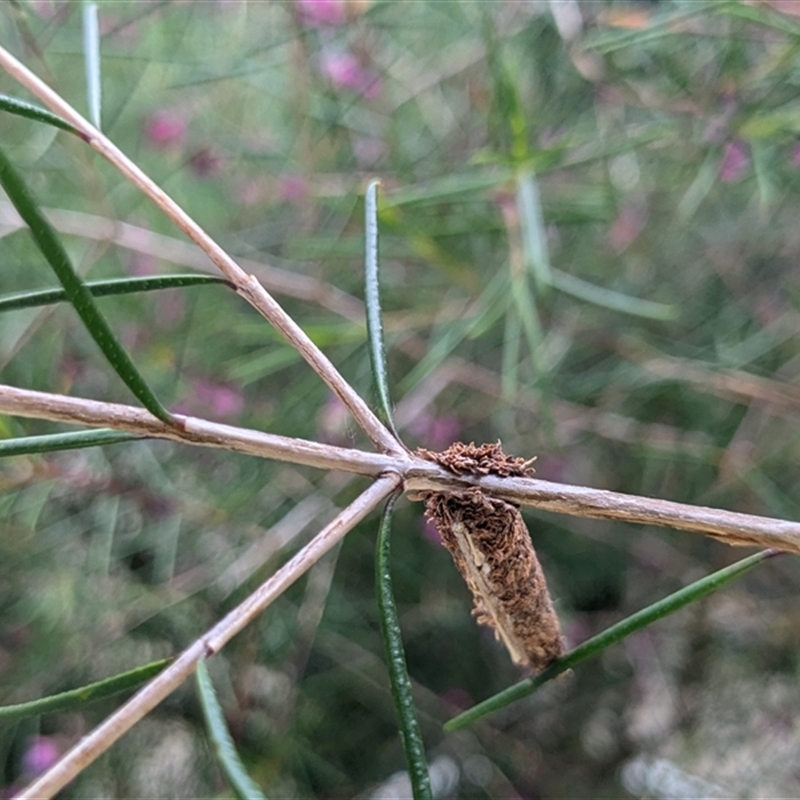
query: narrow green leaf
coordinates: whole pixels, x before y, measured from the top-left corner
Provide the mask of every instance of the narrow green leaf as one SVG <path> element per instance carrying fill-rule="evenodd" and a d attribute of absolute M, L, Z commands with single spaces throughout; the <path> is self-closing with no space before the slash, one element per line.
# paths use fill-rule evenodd
<path fill-rule="evenodd" d="M 380 415 L 399 441 L 399 437 L 393 421 L 387 372 L 379 288 L 378 222 L 377 201 L 379 181 L 373 180 L 368 185 L 365 200 L 365 233 L 366 243 L 365 266 L 365 299 L 370 359 Z"/>
<path fill-rule="evenodd" d="M 662 321 L 676 319 L 678 315 L 678 307 L 634 297 L 590 283 L 570 274 L 557 269 L 552 269 L 552 281 L 555 288 L 574 297 L 601 307 L 635 316 Z"/>
<path fill-rule="evenodd" d="M 533 171 L 522 171 L 517 178 L 517 203 L 526 265 L 533 275 L 538 292 L 543 292 L 552 285 L 551 267 L 546 232 L 538 183 Z"/>
<path fill-rule="evenodd" d="M 100 57 L 100 41 L 98 11 L 97 3 L 92 0 L 83 0 L 82 9 L 83 44 L 85 68 L 87 84 L 87 96 L 90 120 L 97 129 L 101 129 L 101 80 Z"/>
<path fill-rule="evenodd" d="M 46 453 L 63 450 L 77 449 L 117 443 L 143 437 L 130 433 L 109 429 L 96 429 L 26 437 L 18 437 L 0 440 L 0 458 L 13 456 Z"/>
<path fill-rule="evenodd" d="M 179 274 L 166 276 L 126 278 L 84 282 L 84 285 L 94 297 L 99 297 L 160 290 L 171 288 L 182 288 L 197 285 L 219 284 L 232 285 L 226 279 L 214 276 L 190 274 Z M 69 299 L 65 289 L 47 289 L 21 293 L 0 297 L 0 312 L 57 303 Z"/>
<path fill-rule="evenodd" d="M 62 244 L 55 231 L 39 209 L 20 176 L 3 151 L 0 149 L 0 182 L 17 211 L 29 227 L 35 242 L 61 283 L 71 303 L 113 368 L 133 393 L 153 415 L 165 422 L 172 423 L 172 417 L 157 398 L 137 369 L 131 358 L 119 342 L 105 319 L 100 312 L 91 294 L 75 271 Z"/>
<path fill-rule="evenodd" d="M 117 694 L 137 687 L 157 674 L 170 663 L 171 659 L 162 659 L 86 686 L 26 703 L 4 706 L 0 706 L 0 721 L 7 722 L 54 712 L 80 708 L 91 702 Z"/>
<path fill-rule="evenodd" d="M 196 678 L 207 729 L 221 766 L 238 798 L 242 800 L 265 800 L 265 796 L 246 771 L 238 754 L 227 726 L 204 660 L 200 659 L 196 669 Z"/>
<path fill-rule="evenodd" d="M 83 137 L 82 133 L 68 122 L 45 109 L 30 103 L 5 95 L 0 94 L 0 110 L 45 123 L 66 131 Z"/>
<path fill-rule="evenodd" d="M 553 678 L 584 661 L 597 655 L 607 648 L 639 630 L 722 587 L 763 561 L 781 553 L 777 550 L 771 549 L 759 552 L 701 579 L 634 614 L 586 641 L 542 671 L 539 675 L 519 682 L 448 721 L 444 726 L 445 731 L 456 730 L 531 694 Z"/>
<path fill-rule="evenodd" d="M 800 35 L 800 26 L 792 16 L 762 5 L 755 5 L 751 7 L 740 2 L 728 2 L 722 3 L 718 2 L 714 4 L 713 10 L 716 14 L 737 17 L 775 29 L 796 37 Z"/>
<path fill-rule="evenodd" d="M 388 499 L 381 521 L 376 552 L 376 586 L 381 628 L 392 692 L 413 793 L 414 800 L 432 800 L 432 793 L 423 742 L 415 710 L 410 679 L 408 674 L 395 600 L 393 594 L 390 564 L 390 535 L 392 511 L 398 494 Z"/>

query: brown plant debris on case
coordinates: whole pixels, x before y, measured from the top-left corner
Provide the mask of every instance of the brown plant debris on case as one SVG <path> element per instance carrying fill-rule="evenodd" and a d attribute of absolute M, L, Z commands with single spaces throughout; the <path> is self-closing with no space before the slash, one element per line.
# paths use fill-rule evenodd
<path fill-rule="evenodd" d="M 499 499 L 488 497 L 477 487 L 461 492 L 431 493 L 426 498 L 426 514 L 435 524 L 473 596 L 474 606 L 473 612 L 479 623 L 491 625 L 516 664 L 539 671 L 565 652 L 559 622 L 554 610 L 544 576 L 520 511 L 516 506 Z M 441 454 L 420 450 L 418 454 L 458 474 L 488 474 L 524 476 L 532 473 L 531 462 L 505 455 L 500 444 L 468 445 L 457 442 Z"/>

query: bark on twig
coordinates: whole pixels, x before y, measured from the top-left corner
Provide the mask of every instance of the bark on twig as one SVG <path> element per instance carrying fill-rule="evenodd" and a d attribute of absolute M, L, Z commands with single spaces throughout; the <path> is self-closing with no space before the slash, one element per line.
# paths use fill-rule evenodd
<path fill-rule="evenodd" d="M 477 486 L 487 495 L 515 504 L 573 516 L 609 519 L 667 527 L 709 535 L 729 545 L 775 548 L 800 554 L 800 522 L 790 521 L 546 481 L 524 477 L 489 475 L 478 477 L 469 475 L 457 476 L 432 461 L 406 454 L 394 456 L 332 446 L 176 415 L 184 429 L 166 425 L 143 410 L 133 407 L 39 392 L 0 385 L 0 413 L 100 427 L 108 427 L 156 438 L 163 438 L 192 445 L 210 446 L 325 469 L 335 469 L 373 477 L 387 470 L 395 471 L 403 477 L 404 488 L 411 499 L 422 500 L 431 492 L 460 491 Z"/>

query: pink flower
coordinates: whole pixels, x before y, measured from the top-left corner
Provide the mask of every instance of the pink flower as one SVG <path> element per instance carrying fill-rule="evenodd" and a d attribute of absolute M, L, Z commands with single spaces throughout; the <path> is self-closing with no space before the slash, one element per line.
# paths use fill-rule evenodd
<path fill-rule="evenodd" d="M 301 21 L 306 25 L 315 26 L 339 26 L 345 23 L 347 18 L 347 10 L 345 0 L 296 0 L 297 7 Z"/>
<path fill-rule="evenodd" d="M 375 99 L 381 92 L 381 83 L 378 77 L 363 67 L 359 59 L 351 53 L 331 53 L 323 56 L 321 63 L 321 70 L 335 88 L 349 90 L 361 94 L 368 99 Z"/>
<path fill-rule="evenodd" d="M 719 177 L 722 182 L 735 182 L 741 179 L 747 170 L 750 161 L 747 147 L 745 143 L 739 140 L 726 142 L 723 152 L 723 157 L 719 172 Z"/>
<path fill-rule="evenodd" d="M 150 145 L 155 148 L 162 149 L 183 144 L 187 131 L 187 124 L 185 118 L 169 111 L 161 110 L 154 113 L 145 124 L 145 135 Z"/>
<path fill-rule="evenodd" d="M 52 738 L 45 736 L 33 736 L 29 741 L 29 746 L 22 758 L 22 767 L 25 774 L 32 777 L 42 774 L 58 760 L 61 754 L 60 750 Z"/>

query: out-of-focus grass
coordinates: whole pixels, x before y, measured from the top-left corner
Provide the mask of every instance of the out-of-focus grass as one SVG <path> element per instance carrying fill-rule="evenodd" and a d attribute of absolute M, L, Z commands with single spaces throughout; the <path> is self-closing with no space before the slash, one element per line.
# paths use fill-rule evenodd
<path fill-rule="evenodd" d="M 236 255 L 268 262 L 360 296 L 363 258 L 363 190 L 369 177 L 381 177 L 381 286 L 395 415 L 411 445 L 503 439 L 507 451 L 538 458 L 540 477 L 797 518 L 798 218 L 800 108 L 796 99 L 799 21 L 773 3 L 655 3 L 328 3 L 326 23 L 313 16 L 320 6 L 270 3 L 100 3 L 104 130 Z M 502 649 L 470 619 L 467 593 L 446 555 L 423 529 L 418 508 L 402 502 L 396 509 L 393 576 L 428 751 L 457 765 L 460 797 L 618 797 L 623 787 L 641 796 L 650 756 L 741 796 L 797 794 L 792 767 L 798 727 L 794 561 L 782 560 L 607 654 L 599 663 L 465 735 L 443 736 L 440 721 L 519 678 Z M 5 460 L 0 467 L 0 700 L 11 703 L 65 690 L 177 651 L 274 567 L 276 557 L 255 546 L 272 535 L 290 548 L 357 490 L 342 477 L 162 443 L 134 442 L 93 450 Z M 403 763 L 383 668 L 372 587 L 373 520 L 223 652 L 229 683 L 216 681 L 232 734 L 267 797 L 351 796 L 384 782 Z M 149 382 L 170 408 L 293 435 L 363 443 L 321 384 L 249 308 L 222 288 L 98 300 Z M 719 544 L 683 534 L 529 514 L 567 636 L 573 644 L 736 556 Z M 138 193 L 79 142 L 29 121 L 3 116 L 0 138 L 45 206 L 100 215 L 178 236 Z M 202 760 L 198 703 L 189 691 L 177 694 L 124 749 L 86 771 L 73 796 L 199 796 L 222 786 Z M 0 364 L 7 383 L 110 400 L 128 400 L 68 306 L 0 314 Z M 2 6 L 0 40 L 81 108 L 86 97 L 78 4 L 31 3 Z M 674 320 L 645 319 L 581 299 L 533 278 L 517 180 L 535 176 L 551 267 L 606 290 L 678 308 Z M 280 298 L 356 386 L 368 392 L 370 375 L 364 327 L 313 304 Z M 107 708 L 0 730 L 4 784 L 22 781 L 36 735 L 63 749 Z M 165 273 L 172 265 L 143 254 L 67 235 L 65 242 L 75 266 L 91 280 Z M 0 238 L 3 295 L 53 283 L 24 231 Z M 270 528 L 310 496 L 316 521 L 271 533 Z M 4 418 L 6 434 L 53 433 L 55 425 Z M 20 95 L 9 79 L 0 76 L 0 93 Z"/>

